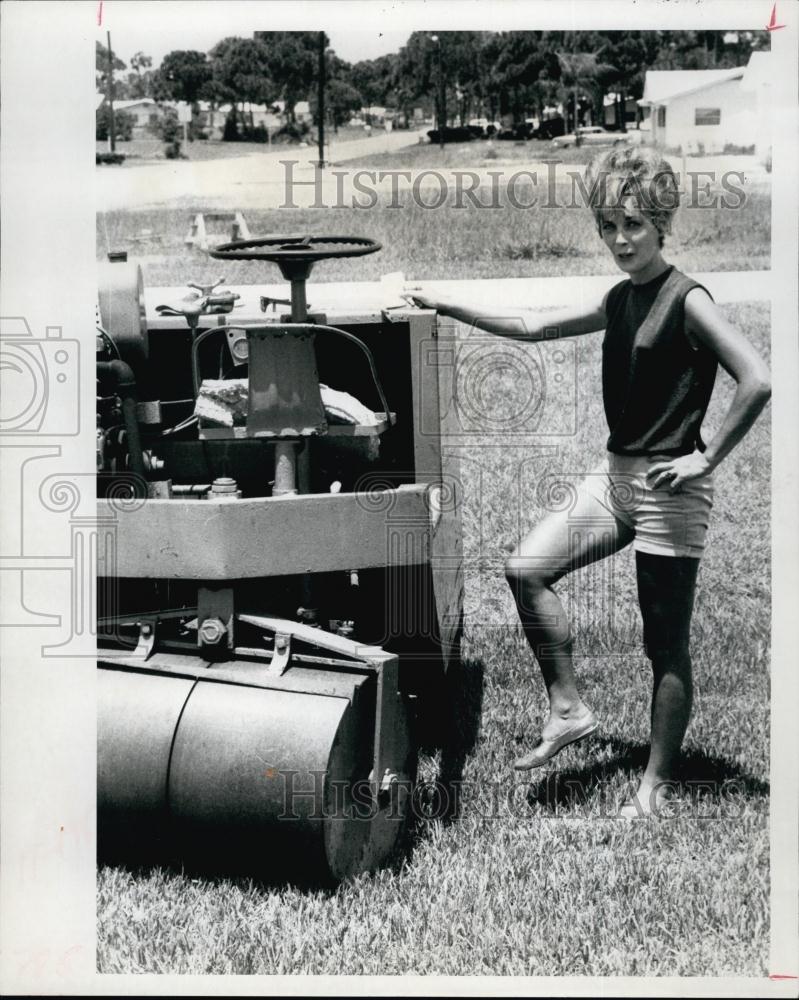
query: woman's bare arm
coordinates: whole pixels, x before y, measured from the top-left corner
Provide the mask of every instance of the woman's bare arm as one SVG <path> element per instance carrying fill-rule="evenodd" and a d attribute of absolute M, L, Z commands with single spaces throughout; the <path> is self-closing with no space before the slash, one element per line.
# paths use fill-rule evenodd
<path fill-rule="evenodd" d="M 702 289 L 693 289 L 687 296 L 685 302 L 686 328 L 690 337 L 713 352 L 724 369 L 730 374 L 738 385 L 721 427 L 708 444 L 706 450 L 653 466 L 648 473 L 656 477 L 651 486 L 656 489 L 665 482 L 674 490 L 683 482 L 710 472 L 722 461 L 747 433 L 771 396 L 770 374 L 767 365 L 744 335 L 728 322 L 716 305 Z"/>
<path fill-rule="evenodd" d="M 419 292 L 412 292 L 414 303 L 420 306 L 434 309 L 442 315 L 453 317 L 461 322 L 507 338 L 523 341 L 536 341 L 577 336 L 604 329 L 606 324 L 605 297 L 589 300 L 581 305 L 547 312 L 523 308 L 511 309 L 500 307 L 496 309 L 479 308 Z"/>

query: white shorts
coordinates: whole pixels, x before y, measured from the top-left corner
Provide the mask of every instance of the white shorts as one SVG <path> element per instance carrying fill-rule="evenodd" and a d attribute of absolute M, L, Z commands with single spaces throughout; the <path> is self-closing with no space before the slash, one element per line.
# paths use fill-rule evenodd
<path fill-rule="evenodd" d="M 652 490 L 646 479 L 646 472 L 656 463 L 670 460 L 675 456 L 625 456 L 609 452 L 604 460 L 584 478 L 581 487 L 617 518 L 635 531 L 633 547 L 636 551 L 658 555 L 699 558 L 703 554 L 710 513 L 713 503 L 713 482 L 710 474 L 683 484 L 679 491 L 673 493 L 664 485 L 657 490 Z"/>

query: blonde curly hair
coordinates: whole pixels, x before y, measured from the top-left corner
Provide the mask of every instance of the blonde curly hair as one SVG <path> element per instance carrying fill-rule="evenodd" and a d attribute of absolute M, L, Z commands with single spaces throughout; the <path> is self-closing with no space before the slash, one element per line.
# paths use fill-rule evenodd
<path fill-rule="evenodd" d="M 676 177 L 669 163 L 654 148 L 626 145 L 616 147 L 594 159 L 587 168 L 588 194 L 588 206 L 592 211 L 601 235 L 602 211 L 619 207 L 625 198 L 634 197 L 643 215 L 647 216 L 658 231 L 660 246 L 664 244 L 664 236 L 671 232 L 672 219 L 679 205 L 680 194 Z"/>

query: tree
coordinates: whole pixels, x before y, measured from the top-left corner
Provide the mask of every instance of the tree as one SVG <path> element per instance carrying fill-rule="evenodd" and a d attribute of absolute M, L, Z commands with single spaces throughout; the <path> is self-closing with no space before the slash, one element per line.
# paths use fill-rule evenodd
<path fill-rule="evenodd" d="M 609 63 L 616 67 L 618 73 L 609 80 L 616 95 L 615 110 L 616 126 L 626 132 L 625 108 L 627 97 L 638 99 L 642 97 L 646 70 L 655 62 L 662 43 L 662 32 L 648 31 L 604 31 L 599 33 L 605 40 L 603 54 Z"/>
<path fill-rule="evenodd" d="M 333 78 L 325 86 L 325 119 L 332 121 L 335 130 L 348 121 L 353 113 L 359 111 L 362 105 L 361 93 L 351 84 L 345 80 Z M 318 126 L 318 97 L 317 93 L 312 93 L 309 104 L 314 121 Z"/>
<path fill-rule="evenodd" d="M 134 117 L 125 111 L 117 110 L 114 114 L 114 123 L 115 139 L 125 141 L 132 139 L 132 132 L 135 121 Z M 104 141 L 108 139 L 110 127 L 110 108 L 105 102 L 96 110 L 96 141 Z"/>
<path fill-rule="evenodd" d="M 686 69 L 731 68 L 746 65 L 752 52 L 769 48 L 770 40 L 767 31 L 748 32 L 726 31 L 676 31 L 658 33 L 661 37 L 661 43 L 656 59 L 650 69 Z"/>
<path fill-rule="evenodd" d="M 564 103 L 568 104 L 571 95 L 575 133 L 579 125 L 579 100 L 581 92 L 587 93 L 593 106 L 594 118 L 601 120 L 603 113 L 603 100 L 611 81 L 619 79 L 619 69 L 611 64 L 600 61 L 599 56 L 604 50 L 604 45 L 593 52 L 557 52 L 558 60 L 560 64 Z"/>
<path fill-rule="evenodd" d="M 350 81 L 360 94 L 363 106 L 385 106 L 390 103 L 397 86 L 396 74 L 398 59 L 397 54 L 387 54 L 372 60 L 363 60 L 353 64 L 350 70 Z"/>
<path fill-rule="evenodd" d="M 125 86 L 126 96 L 130 99 L 141 99 L 153 96 L 153 82 L 156 74 L 152 69 L 152 58 L 139 51 L 130 59 L 130 67 L 132 71 L 127 74 Z"/>
<path fill-rule="evenodd" d="M 539 32 L 505 32 L 488 40 L 485 56 L 489 70 L 487 74 L 487 88 L 490 92 L 493 114 L 511 115 L 514 121 L 518 121 L 526 111 L 535 108 L 540 114 L 555 88 L 541 84 L 543 80 L 559 81 L 562 71 L 554 50 L 554 42 Z"/>
<path fill-rule="evenodd" d="M 298 101 L 308 99 L 317 76 L 319 32 L 303 31 L 287 31 L 277 32 L 255 31 L 255 41 L 265 54 L 265 63 L 274 86 L 284 101 L 286 116 L 292 124 L 295 119 L 294 108 Z"/>
<path fill-rule="evenodd" d="M 211 70 L 210 86 L 215 99 L 230 100 L 234 107 L 230 128 L 226 127 L 226 134 L 236 133 L 235 104 L 242 102 L 261 104 L 271 104 L 276 97 L 276 85 L 270 74 L 266 47 L 257 39 L 247 39 L 235 37 L 229 37 L 217 43 L 209 53 Z M 250 126 L 253 126 L 252 110 L 250 116 Z"/>
<path fill-rule="evenodd" d="M 96 45 L 96 84 L 97 90 L 107 94 L 109 72 L 108 67 L 108 49 L 97 40 Z M 122 99 L 125 95 L 125 83 L 114 78 L 114 92 L 111 99 Z M 111 55 L 113 72 L 117 73 L 127 69 L 127 64 L 116 56 L 112 49 Z"/>
<path fill-rule="evenodd" d="M 212 67 L 205 53 L 193 50 L 173 50 L 164 57 L 158 71 L 160 88 L 168 99 L 186 102 L 194 106 L 213 78 Z"/>

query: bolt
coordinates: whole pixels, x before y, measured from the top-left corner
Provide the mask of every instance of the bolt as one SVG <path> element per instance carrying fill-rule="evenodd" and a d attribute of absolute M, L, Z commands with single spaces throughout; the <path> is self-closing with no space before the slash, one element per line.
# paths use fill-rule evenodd
<path fill-rule="evenodd" d="M 204 620 L 200 628 L 200 637 L 203 643 L 207 645 L 214 645 L 218 644 L 226 633 L 226 629 L 222 621 L 218 618 L 209 618 Z"/>
<path fill-rule="evenodd" d="M 209 496 L 219 500 L 224 499 L 237 499 L 241 497 L 241 491 L 239 490 L 235 479 L 228 477 L 219 477 L 214 480 L 211 487 Z"/>

